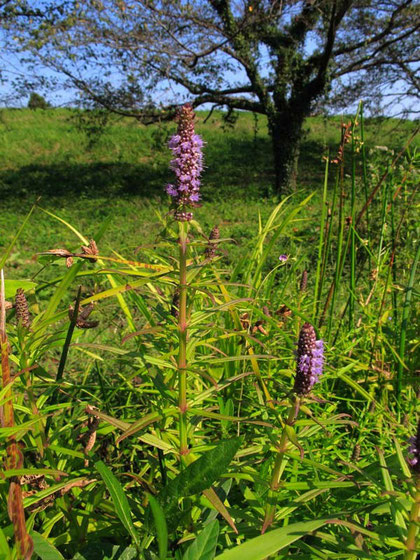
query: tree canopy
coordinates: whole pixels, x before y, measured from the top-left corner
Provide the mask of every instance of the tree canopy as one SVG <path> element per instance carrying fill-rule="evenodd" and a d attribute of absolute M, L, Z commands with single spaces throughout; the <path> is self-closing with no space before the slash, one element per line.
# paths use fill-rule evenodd
<path fill-rule="evenodd" d="M 50 73 L 36 72 L 39 79 L 63 83 L 77 90 L 84 103 L 143 118 L 146 122 L 158 118 L 170 118 L 176 105 L 188 99 L 196 107 L 207 103 L 267 115 L 273 146 L 278 189 L 289 183 L 298 152 L 304 118 L 321 103 L 341 108 L 362 97 L 373 108 L 403 99 L 416 102 L 420 96 L 418 31 L 420 27 L 420 5 L 413 0 L 93 0 L 56 2 L 46 0 L 42 3 L 44 18 L 36 10 L 32 16 L 13 15 L 12 4 L 16 13 L 31 13 L 31 2 L 7 2 L 8 17 L 2 17 L 9 48 L 19 53 L 28 68 L 47 68 Z"/>

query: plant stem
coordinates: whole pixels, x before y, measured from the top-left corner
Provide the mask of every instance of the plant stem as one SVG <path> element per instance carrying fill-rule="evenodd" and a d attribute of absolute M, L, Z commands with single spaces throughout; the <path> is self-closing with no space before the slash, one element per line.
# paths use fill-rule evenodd
<path fill-rule="evenodd" d="M 418 530 L 419 519 L 420 513 L 420 475 L 416 475 L 416 490 L 414 502 L 410 513 L 408 535 L 407 534 L 405 560 L 414 560 L 417 558 L 416 545 L 416 538 Z"/>
<path fill-rule="evenodd" d="M 368 190 L 367 167 L 367 160 L 365 140 L 364 127 L 363 101 L 360 104 L 360 120 L 361 142 L 362 167 L 363 185 L 364 192 L 365 198 L 365 204 L 369 203 L 368 202 Z M 366 206 L 366 235 L 369 242 L 371 241 L 370 231 L 370 227 L 369 206 Z M 369 251 L 368 255 L 369 263 L 369 270 L 372 270 L 372 266 L 371 255 Z"/>
<path fill-rule="evenodd" d="M 187 340 L 187 245 L 188 241 L 187 236 L 188 230 L 188 226 L 187 222 L 179 222 L 179 229 L 180 233 L 179 238 L 180 253 L 179 264 L 179 292 L 180 296 L 179 303 L 179 316 L 178 320 L 179 340 L 178 367 L 179 389 L 179 429 L 180 451 L 181 456 L 188 455 L 187 426 L 187 419 L 186 415 L 187 407 L 187 374 L 186 370 L 187 364 L 186 354 Z"/>
<path fill-rule="evenodd" d="M 288 441 L 287 428 L 293 425 L 299 411 L 300 402 L 300 398 L 295 398 L 290 407 L 288 417 L 284 426 L 282 432 L 278 446 L 279 450 L 276 457 L 270 485 L 268 500 L 266 508 L 264 521 L 261 533 L 264 534 L 267 529 L 273 522 L 276 508 L 275 499 L 280 484 L 283 462 Z"/>
<path fill-rule="evenodd" d="M 323 260 L 322 255 L 326 258 L 324 246 L 324 230 L 327 234 L 326 226 L 331 224 L 327 217 L 327 202 L 328 182 L 329 160 L 329 155 L 327 156 L 324 178 L 324 183 L 321 214 L 320 231 L 316 272 L 315 285 L 315 294 L 313 316 L 314 322 L 318 313 L 320 299 L 322 291 L 322 279 L 321 272 L 322 268 L 321 265 Z"/>
<path fill-rule="evenodd" d="M 357 115 L 352 127 L 352 164 L 351 187 L 351 199 L 350 248 L 350 276 L 349 291 L 350 293 L 348 310 L 349 314 L 349 329 L 352 329 L 354 325 L 355 299 L 356 283 L 356 251 L 355 220 L 356 187 L 356 159 L 355 132 L 357 120 Z"/>

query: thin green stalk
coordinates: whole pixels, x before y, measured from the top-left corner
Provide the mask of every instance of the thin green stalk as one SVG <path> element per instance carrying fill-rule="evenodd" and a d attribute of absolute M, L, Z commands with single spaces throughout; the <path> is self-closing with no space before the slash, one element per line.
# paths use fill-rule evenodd
<path fill-rule="evenodd" d="M 268 501 L 266 507 L 264 521 L 261 532 L 263 535 L 267 529 L 273 522 L 276 508 L 276 495 L 280 485 L 283 463 L 287 447 L 288 439 L 287 428 L 293 425 L 298 414 L 300 405 L 300 398 L 295 398 L 290 407 L 288 417 L 282 431 L 278 447 L 279 450 L 276 457 L 271 479 L 270 487 L 268 497 Z"/>
<path fill-rule="evenodd" d="M 381 231 L 380 235 L 377 259 L 377 265 L 378 277 L 381 270 L 383 261 L 385 257 L 382 250 L 384 245 L 385 232 L 386 226 L 386 210 L 388 194 L 388 183 L 385 183 L 382 198 L 381 225 Z M 388 288 L 390 276 L 390 269 L 388 266 L 388 270 L 383 291 L 380 307 L 376 323 L 374 340 L 371 347 L 370 360 L 369 364 L 372 365 L 377 341 L 381 325 L 382 310 L 384 305 L 386 296 L 388 292 Z M 391 254 L 391 260 L 393 257 Z"/>
<path fill-rule="evenodd" d="M 63 347 L 58 368 L 55 383 L 56 381 L 56 386 L 51 396 L 49 405 L 53 405 L 56 404 L 58 400 L 58 388 L 63 376 L 69 349 L 79 313 L 79 309 L 81 297 L 81 287 L 80 285 L 77 295 L 73 314 L 68 329 L 66 338 Z M 47 419 L 45 429 L 45 438 L 47 438 L 51 424 L 52 418 L 50 415 Z"/>
<path fill-rule="evenodd" d="M 396 231 L 395 224 L 395 205 L 396 201 L 395 197 L 391 196 L 391 234 L 393 250 L 390 265 L 392 274 L 392 278 L 393 286 L 396 286 L 397 282 L 396 251 L 396 247 L 397 239 L 399 232 L 399 227 Z M 392 314 L 393 324 L 397 325 L 398 323 L 397 290 L 392 288 Z M 396 340 L 397 333 L 396 329 L 394 327 L 394 335 Z M 404 217 L 404 211 L 403 214 Z"/>
<path fill-rule="evenodd" d="M 363 103 L 361 101 L 360 106 L 360 119 L 361 141 L 362 170 L 363 187 L 365 198 L 365 204 L 367 204 L 368 198 L 368 191 L 367 168 L 367 158 L 365 142 L 364 125 Z M 367 238 L 370 243 L 370 221 L 369 208 L 367 205 L 366 212 L 366 226 Z M 371 256 L 372 255 L 368 254 L 369 264 L 369 270 L 373 269 L 372 268 Z"/>
<path fill-rule="evenodd" d="M 355 227 L 354 223 L 355 219 L 356 184 L 356 163 L 355 140 L 354 136 L 357 119 L 356 115 L 356 120 L 353 124 L 352 143 L 352 166 L 351 189 L 350 234 L 350 283 L 349 288 L 350 292 L 349 297 L 349 306 L 348 310 L 349 314 L 349 329 L 352 329 L 354 325 L 355 299 L 356 283 L 356 244 Z"/>
<path fill-rule="evenodd" d="M 343 253 L 344 223 L 344 191 L 343 166 L 341 172 L 340 202 L 339 205 L 339 222 L 338 227 L 339 227 L 337 247 L 336 266 L 334 280 L 332 286 L 332 291 L 328 295 L 324 310 L 323 317 L 325 317 L 326 308 L 328 307 L 329 299 L 331 299 L 331 306 L 328 330 L 328 338 L 330 337 L 336 296 L 339 287 L 341 272 L 344 264 L 344 260 L 346 253 L 346 248 Z"/>
<path fill-rule="evenodd" d="M 334 184 L 333 197 L 329 215 L 327 223 L 328 227 L 326 243 L 325 252 L 324 250 L 323 259 L 321 277 L 321 283 L 319 291 L 321 299 L 322 294 L 322 290 L 324 282 L 328 261 L 331 245 L 333 226 L 333 217 L 335 213 L 337 201 L 337 194 L 339 183 L 339 179 L 340 175 L 337 171 L 337 177 Z M 319 308 L 316 315 L 318 317 Z"/>
<path fill-rule="evenodd" d="M 399 353 L 400 360 L 398 362 L 396 396 L 398 405 L 399 405 L 402 388 L 403 368 L 404 359 L 405 355 L 406 335 L 410 310 L 411 298 L 412 300 L 413 289 L 418 262 L 420 258 L 420 244 L 418 244 L 415 258 L 411 270 L 409 281 L 406 292 L 405 300 L 402 312 L 402 317 L 400 338 Z"/>
<path fill-rule="evenodd" d="M 315 285 L 315 295 L 313 315 L 314 321 L 317 316 L 318 312 L 320 296 L 322 292 L 322 286 L 321 267 L 324 244 L 324 231 L 326 227 L 326 216 L 327 210 L 326 210 L 328 183 L 329 157 L 327 157 L 324 178 L 324 183 L 321 214 L 320 232 L 317 263 Z"/>
<path fill-rule="evenodd" d="M 179 222 L 179 246 L 180 250 L 179 267 L 179 315 L 178 320 L 179 342 L 179 349 L 177 365 L 178 365 L 179 393 L 178 403 L 179 407 L 179 429 L 180 455 L 184 456 L 188 454 L 187 426 L 187 362 L 186 358 L 187 336 L 187 247 L 188 241 L 187 237 L 188 231 L 188 226 L 187 222 Z"/>
<path fill-rule="evenodd" d="M 414 501 L 410 514 L 409 521 L 409 527 L 406 541 L 405 546 L 406 546 L 406 550 L 404 558 L 406 560 L 415 560 L 417 557 L 417 551 L 418 549 L 416 545 L 420 514 L 420 475 L 416 475 L 416 489 Z"/>

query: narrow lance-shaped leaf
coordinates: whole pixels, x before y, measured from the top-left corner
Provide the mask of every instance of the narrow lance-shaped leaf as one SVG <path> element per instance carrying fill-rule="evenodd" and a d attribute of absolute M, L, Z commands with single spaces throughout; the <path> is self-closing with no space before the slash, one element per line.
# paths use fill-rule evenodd
<path fill-rule="evenodd" d="M 206 526 L 197 537 L 194 542 L 190 545 L 183 557 L 182 560 L 213 560 L 216 550 L 219 533 L 219 524 L 217 520 L 215 520 L 206 525 Z"/>
<path fill-rule="evenodd" d="M 164 513 L 162 508 L 158 501 L 150 494 L 148 494 L 149 503 L 153 516 L 157 534 L 158 545 L 159 549 L 159 556 L 160 560 L 166 560 L 168 545 L 168 534 L 166 521 Z"/>
<path fill-rule="evenodd" d="M 116 512 L 120 520 L 138 547 L 140 544 L 140 540 L 132 521 L 130 509 L 128 501 L 123 489 L 119 481 L 102 461 L 95 462 L 95 467 L 100 474 L 110 494 L 115 507 Z"/>
<path fill-rule="evenodd" d="M 169 530 L 172 530 L 177 524 L 179 520 L 177 514 L 177 505 L 180 498 L 189 496 L 200 493 L 207 489 L 223 474 L 238 450 L 242 442 L 242 438 L 232 438 L 234 439 L 222 441 L 213 449 L 203 455 L 168 483 L 166 487 L 161 491 L 157 498 L 162 507 L 164 508 Z M 150 525 L 150 509 L 146 516 L 146 524 Z"/>
<path fill-rule="evenodd" d="M 328 522 L 325 520 L 313 520 L 315 521 L 302 522 L 296 523 L 274 530 L 250 540 L 232 549 L 226 551 L 216 557 L 216 560 L 262 560 L 278 552 L 304 536 L 316 530 Z"/>

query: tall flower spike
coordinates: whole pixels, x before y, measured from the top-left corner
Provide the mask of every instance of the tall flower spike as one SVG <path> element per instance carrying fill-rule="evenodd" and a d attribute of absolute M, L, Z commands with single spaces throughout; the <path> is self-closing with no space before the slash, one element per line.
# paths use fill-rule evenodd
<path fill-rule="evenodd" d="M 299 395 L 305 395 L 309 393 L 314 385 L 322 374 L 324 359 L 324 344 L 322 340 L 316 340 L 315 330 L 311 324 L 305 323 L 301 329 L 299 337 L 297 353 L 297 361 L 296 374 L 294 386 L 294 391 Z"/>
<path fill-rule="evenodd" d="M 419 419 L 416 435 L 410 438 L 409 441 L 410 445 L 408 450 L 409 454 L 407 461 L 410 466 L 414 474 L 420 475 L 420 421 Z"/>
<path fill-rule="evenodd" d="M 195 134 L 194 127 L 195 114 L 191 105 L 187 103 L 180 108 L 177 118 L 178 124 L 177 133 L 169 140 L 169 147 L 173 153 L 174 157 L 170 165 L 176 176 L 175 184 L 170 184 L 166 186 L 166 191 L 173 199 L 173 204 L 175 208 L 175 218 L 179 221 L 190 221 L 194 215 L 188 209 L 196 206 L 200 199 L 199 189 L 200 187 L 200 175 L 203 168 L 203 158 L 201 149 L 203 145 L 203 141 L 199 135 Z"/>

